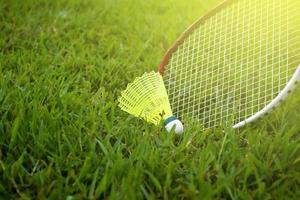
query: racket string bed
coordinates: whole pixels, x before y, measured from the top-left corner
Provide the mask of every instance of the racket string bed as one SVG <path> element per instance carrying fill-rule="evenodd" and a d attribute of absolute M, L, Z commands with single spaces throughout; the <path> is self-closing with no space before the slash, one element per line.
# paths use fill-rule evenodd
<path fill-rule="evenodd" d="M 298 11 L 300 7 L 300 2 L 296 0 L 234 0 L 226 2 L 218 8 L 218 12 L 198 22 L 189 30 L 170 57 L 169 61 L 164 67 L 163 77 L 174 113 L 182 118 L 191 118 L 209 128 L 225 123 L 236 124 L 254 115 L 265 107 L 280 93 L 291 78 L 300 62 L 300 15 Z"/>

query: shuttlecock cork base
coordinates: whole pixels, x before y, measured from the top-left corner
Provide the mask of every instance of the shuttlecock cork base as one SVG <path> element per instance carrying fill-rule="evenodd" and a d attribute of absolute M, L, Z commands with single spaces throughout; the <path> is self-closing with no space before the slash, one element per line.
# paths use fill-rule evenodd
<path fill-rule="evenodd" d="M 182 134 L 183 132 L 183 126 L 182 122 L 175 117 L 176 116 L 172 116 L 168 118 L 164 121 L 165 129 L 169 132 L 171 132 L 174 128 L 174 132 L 177 134 Z"/>
<path fill-rule="evenodd" d="M 183 132 L 183 126 L 181 122 L 173 116 L 168 97 L 164 83 L 161 75 L 157 72 L 148 72 L 150 73 L 145 73 L 140 77 L 136 78 L 132 83 L 128 84 L 127 88 L 121 93 L 121 97 L 119 99 L 119 107 L 123 110 L 136 117 L 141 118 L 147 121 L 156 125 L 160 124 L 161 121 L 164 121 L 166 130 L 169 132 L 174 129 L 175 133 L 179 134 Z"/>

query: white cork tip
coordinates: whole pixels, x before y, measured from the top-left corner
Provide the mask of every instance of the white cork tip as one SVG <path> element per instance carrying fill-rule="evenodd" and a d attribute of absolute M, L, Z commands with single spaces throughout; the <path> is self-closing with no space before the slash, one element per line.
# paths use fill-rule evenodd
<path fill-rule="evenodd" d="M 165 126 L 165 130 L 166 128 L 167 132 L 170 132 L 173 128 L 175 132 L 177 134 L 182 134 L 183 132 L 183 125 L 181 121 L 177 119 L 174 120 L 170 122 L 166 125 Z"/>

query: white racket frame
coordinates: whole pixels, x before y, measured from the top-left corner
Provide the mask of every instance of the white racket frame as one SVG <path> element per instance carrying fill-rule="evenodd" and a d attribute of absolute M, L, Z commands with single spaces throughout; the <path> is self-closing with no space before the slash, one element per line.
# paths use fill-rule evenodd
<path fill-rule="evenodd" d="M 299 65 L 294 73 L 292 77 L 282 91 L 278 94 L 276 98 L 275 98 L 261 110 L 255 113 L 255 114 L 248 118 L 234 125 L 233 128 L 239 128 L 247 124 L 256 120 L 266 114 L 270 112 L 281 102 L 294 90 L 296 86 L 300 81 L 300 65 Z"/>

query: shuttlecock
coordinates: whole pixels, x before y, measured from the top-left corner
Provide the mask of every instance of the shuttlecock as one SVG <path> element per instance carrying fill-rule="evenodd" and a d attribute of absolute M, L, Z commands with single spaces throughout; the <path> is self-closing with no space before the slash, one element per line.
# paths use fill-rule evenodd
<path fill-rule="evenodd" d="M 120 98 L 118 99 L 120 108 L 125 111 L 132 115 L 145 120 L 156 125 L 160 124 L 163 119 L 165 127 L 168 132 L 174 129 L 175 133 L 180 134 L 183 132 L 183 126 L 181 122 L 174 116 L 173 116 L 168 97 L 164 83 L 161 75 L 157 72 L 148 72 L 150 73 L 145 73 L 140 77 L 136 78 L 132 83 L 128 84 L 127 88 L 121 94 Z"/>

